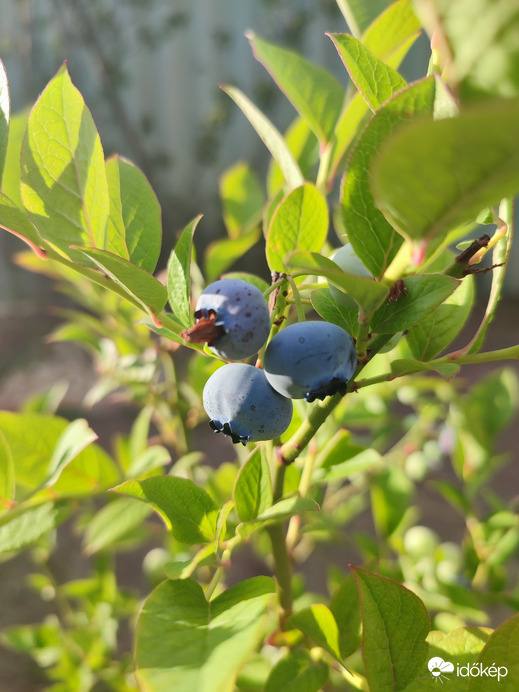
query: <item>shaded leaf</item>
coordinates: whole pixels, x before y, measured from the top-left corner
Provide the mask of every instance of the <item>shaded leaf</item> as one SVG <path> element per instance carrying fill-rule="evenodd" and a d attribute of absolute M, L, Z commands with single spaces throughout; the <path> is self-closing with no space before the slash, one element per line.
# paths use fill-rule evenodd
<path fill-rule="evenodd" d="M 130 498 L 118 498 L 102 507 L 89 522 L 84 533 L 84 550 L 90 555 L 106 549 L 111 549 L 121 540 L 130 536 L 132 531 L 140 527 L 151 511 L 150 507 L 142 503 L 133 502 Z"/>
<path fill-rule="evenodd" d="M 375 277 L 380 276 L 389 265 L 402 243 L 402 239 L 378 208 L 372 194 L 370 167 L 382 144 L 398 128 L 417 115 L 433 113 L 436 89 L 435 77 L 429 77 L 411 85 L 397 94 L 384 105 L 375 115 L 360 137 L 350 157 L 348 167 L 343 180 L 340 201 L 343 223 L 356 255 Z"/>
<path fill-rule="evenodd" d="M 408 589 L 394 581 L 374 574 L 354 566 L 353 571 L 360 597 L 362 612 L 363 636 L 363 656 L 366 676 L 371 690 L 402 690 L 417 676 L 427 658 L 428 648 L 426 638 L 430 627 L 428 614 L 422 601 Z"/>
<path fill-rule="evenodd" d="M 14 513 L 12 519 L 9 512 L 3 515 L 0 527 L 0 553 L 16 551 L 33 543 L 45 534 L 53 529 L 67 517 L 71 509 L 69 505 L 51 502 L 46 502 L 34 507 L 29 507 L 25 511 Z"/>
<path fill-rule="evenodd" d="M 314 661 L 308 652 L 300 649 L 295 649 L 286 656 L 278 661 L 271 671 L 264 688 L 264 692 L 298 692 L 319 692 L 328 680 L 328 667 L 324 661 Z"/>
<path fill-rule="evenodd" d="M 449 346 L 463 327 L 472 309 L 474 298 L 474 284 L 472 276 L 466 276 L 458 288 L 440 305 L 431 314 L 408 331 L 406 339 L 412 353 L 415 358 L 426 361 L 432 359 Z"/>
<path fill-rule="evenodd" d="M 167 290 L 156 278 L 139 267 L 122 258 L 107 251 L 90 248 L 86 249 L 76 248 L 79 253 L 89 258 L 121 289 L 131 301 L 142 309 L 153 314 L 159 313 L 163 308 L 167 299 Z"/>
<path fill-rule="evenodd" d="M 464 111 L 457 117 L 434 121 L 423 121 L 411 123 L 386 140 L 377 155 L 371 171 L 373 194 L 377 204 L 386 217 L 403 236 L 412 241 L 428 241 L 436 237 L 444 237 L 451 230 L 477 217 L 482 208 L 495 205 L 501 198 L 514 195 L 519 189 L 519 103 L 511 101 L 494 103 Z"/>
<path fill-rule="evenodd" d="M 2 179 L 7 152 L 9 131 L 10 111 L 10 101 L 9 84 L 4 64 L 0 59 L 0 179 Z"/>
<path fill-rule="evenodd" d="M 252 230 L 261 220 L 262 212 L 265 201 L 265 196 L 257 176 L 246 162 L 239 162 L 224 171 L 220 178 L 219 185 L 220 196 L 223 208 L 223 218 L 229 237 L 234 239 Z"/>

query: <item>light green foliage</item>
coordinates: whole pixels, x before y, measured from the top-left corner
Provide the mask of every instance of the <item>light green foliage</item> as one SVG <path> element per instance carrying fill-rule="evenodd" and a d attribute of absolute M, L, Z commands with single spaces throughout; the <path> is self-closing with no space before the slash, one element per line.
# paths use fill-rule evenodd
<path fill-rule="evenodd" d="M 518 345 L 482 350 L 500 300 L 513 238 L 512 196 L 518 193 L 517 3 L 482 0 L 399 0 L 394 3 L 338 0 L 352 33 L 337 25 L 321 42 L 331 50 L 331 39 L 353 82 L 343 87 L 331 73 L 286 47 L 250 35 L 252 51 L 299 114 L 284 133 L 236 86 L 223 88 L 262 139 L 271 157 L 265 181 L 243 160 L 222 172 L 219 187 L 225 234 L 198 249 L 198 215 L 162 247 L 161 207 L 145 176 L 135 164 L 115 154 L 105 161 L 99 135 L 84 100 L 63 65 L 29 112 L 11 117 L 7 76 L 0 68 L 0 225 L 31 248 L 16 259 L 23 268 L 48 276 L 68 299 L 50 340 L 78 343 L 92 358 L 97 376 L 75 421 L 67 418 L 65 382 L 32 394 L 18 412 L 0 411 L 0 551 L 5 561 L 24 550 L 31 565 L 30 586 L 52 606 L 53 616 L 42 622 L 5 628 L 1 643 L 30 656 L 45 670 L 52 692 L 103 690 L 134 692 L 136 682 L 146 692 L 313 692 L 349 689 L 419 692 L 438 684 L 427 663 L 434 656 L 457 665 L 507 666 L 498 689 L 516 690 L 519 593 L 515 580 L 519 534 L 516 502 L 493 485 L 496 472 L 514 459 L 501 451 L 500 437 L 517 412 L 519 385 L 513 368 L 494 368 L 474 383 L 456 376 L 465 366 L 519 359 Z M 201 394 L 209 377 L 223 364 L 202 344 L 184 341 L 198 296 L 208 282 L 225 277 L 243 279 L 263 291 L 271 309 L 271 338 L 288 324 L 320 317 L 345 329 L 355 339 L 357 365 L 344 394 L 309 403 L 296 399 L 292 422 L 276 448 L 273 441 L 231 446 L 223 434 L 210 438 Z M 427 30 L 438 29 L 428 75 L 408 85 L 397 69 L 421 30 L 415 7 Z M 122 400 L 135 419 L 127 431 L 98 441 L 90 407 Z M 65 532 L 88 559 L 89 576 L 67 582 L 53 571 L 55 549 Z M 113 556 L 137 550 L 130 564 L 142 559 L 149 596 L 127 592 Z M 334 263 L 332 233 L 352 247 L 370 275 Z M 449 675 L 448 688 L 465 692 L 485 690 L 485 680 Z M 490 291 L 478 276 L 484 253 L 492 248 Z M 121 654 L 118 626 L 133 631 L 133 655 Z M 476 298 L 488 301 L 478 328 L 469 320 Z M 456 542 L 439 519 L 447 505 L 454 518 Z M 164 249 L 169 256 L 165 274 L 153 276 Z M 468 325 L 473 331 L 461 345 L 452 343 Z M 261 368 L 267 343 L 249 363 Z M 473 229 L 476 217 L 487 225 L 485 237 Z M 243 271 L 242 257 L 246 252 L 256 272 Z M 237 394 L 254 412 L 256 403 L 240 390 Z M 482 626 L 512 615 L 493 631 Z M 312 591 L 300 573 L 309 568 Z M 350 305 L 341 304 L 339 290 L 349 295 Z"/>

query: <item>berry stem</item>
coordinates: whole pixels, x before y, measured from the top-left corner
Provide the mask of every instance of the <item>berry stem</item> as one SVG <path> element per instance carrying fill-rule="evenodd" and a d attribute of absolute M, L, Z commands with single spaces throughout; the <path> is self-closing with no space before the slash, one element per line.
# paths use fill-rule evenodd
<path fill-rule="evenodd" d="M 342 399 L 342 395 L 337 393 L 314 406 L 306 419 L 301 424 L 297 431 L 293 434 L 291 438 L 278 449 L 278 455 L 283 464 L 288 465 L 295 461 L 311 440 L 319 428 Z"/>
<path fill-rule="evenodd" d="M 274 565 L 274 570 L 277 582 L 279 603 L 282 611 L 280 618 L 282 627 L 285 619 L 291 614 L 293 601 L 292 586 L 292 564 L 288 552 L 286 542 L 285 523 L 279 523 L 265 528 L 268 534 L 271 542 Z"/>

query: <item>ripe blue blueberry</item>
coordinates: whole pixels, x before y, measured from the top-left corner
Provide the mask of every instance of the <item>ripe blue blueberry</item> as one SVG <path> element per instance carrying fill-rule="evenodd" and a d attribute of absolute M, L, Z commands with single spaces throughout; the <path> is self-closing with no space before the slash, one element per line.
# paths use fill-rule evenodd
<path fill-rule="evenodd" d="M 357 360 L 354 342 L 350 335 L 343 329 L 331 323 L 322 321 L 307 321 L 290 325 L 278 333 L 268 344 L 264 357 L 264 366 L 266 377 L 274 389 L 284 396 L 292 398 L 303 398 L 308 402 L 338 393 L 345 394 L 348 382 L 356 368 Z"/>
<path fill-rule="evenodd" d="M 355 253 L 350 243 L 337 250 L 332 257 L 333 261 L 345 272 L 356 276 L 368 278 L 374 278 Z M 337 303 L 347 308 L 354 309 L 358 308 L 357 304 L 354 299 L 342 290 L 330 283 L 329 288 L 331 295 Z"/>
<path fill-rule="evenodd" d="M 203 406 L 210 419 L 210 425 L 213 430 L 230 436 L 234 443 L 264 440 L 269 440 L 279 436 L 288 428 L 292 417 L 292 402 L 275 391 L 268 382 L 262 369 L 244 363 L 229 363 L 216 370 L 206 383 L 203 392 Z"/>
<path fill-rule="evenodd" d="M 255 354 L 264 345 L 270 330 L 270 317 L 267 303 L 261 291 L 253 285 L 245 281 L 237 279 L 222 279 L 208 285 L 200 296 L 195 309 L 196 324 L 181 334 L 188 342 L 207 343 L 211 351 L 225 360 L 243 360 Z"/>

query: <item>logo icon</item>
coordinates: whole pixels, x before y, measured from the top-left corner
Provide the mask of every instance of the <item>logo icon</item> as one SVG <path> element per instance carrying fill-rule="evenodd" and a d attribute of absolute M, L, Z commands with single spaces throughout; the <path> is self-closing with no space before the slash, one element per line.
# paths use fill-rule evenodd
<path fill-rule="evenodd" d="M 443 683 L 444 679 L 448 679 L 445 675 L 445 673 L 450 673 L 454 672 L 454 663 L 445 661 L 440 657 L 434 657 L 429 660 L 428 664 L 428 668 L 436 682 L 437 680 Z"/>

